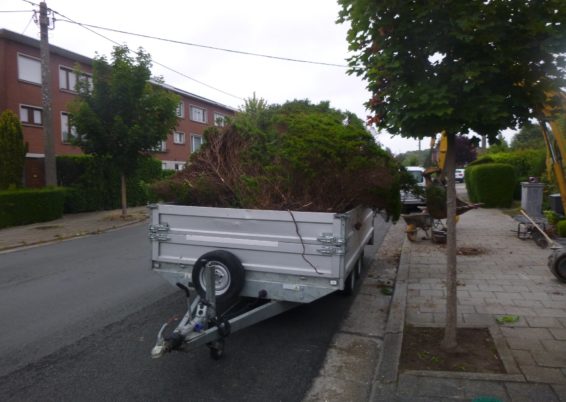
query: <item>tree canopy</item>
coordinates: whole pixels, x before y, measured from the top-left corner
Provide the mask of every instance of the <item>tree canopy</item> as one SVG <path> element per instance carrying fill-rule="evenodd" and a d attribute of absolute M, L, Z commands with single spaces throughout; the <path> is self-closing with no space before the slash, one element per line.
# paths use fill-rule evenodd
<path fill-rule="evenodd" d="M 372 122 L 391 133 L 423 138 L 445 130 L 449 133 L 466 133 L 471 130 L 495 140 L 499 130 L 524 124 L 528 119 L 537 115 L 539 107 L 544 103 L 547 92 L 564 86 L 566 82 L 564 78 L 566 35 L 566 10 L 563 0 L 547 0 L 535 1 L 513 0 L 471 1 L 450 0 L 435 2 L 385 0 L 381 1 L 353 0 L 338 0 L 342 7 L 339 22 L 350 22 L 348 40 L 354 55 L 350 60 L 351 72 L 362 76 L 368 82 L 368 88 L 373 95 L 366 105 L 373 113 Z"/>
<path fill-rule="evenodd" d="M 520 129 L 521 130 L 514 135 L 511 141 L 511 147 L 513 150 L 522 149 L 537 149 L 544 148 L 545 144 L 543 135 L 541 127 L 537 124 L 528 123 Z"/>
<path fill-rule="evenodd" d="M 136 167 L 139 159 L 156 148 L 177 125 L 176 107 L 179 101 L 179 97 L 159 86 L 160 82 L 151 83 L 151 57 L 140 48 L 133 58 L 127 46 L 116 46 L 110 62 L 104 56 L 95 58 L 93 65 L 93 84 L 92 89 L 86 80 L 78 84 L 79 97 L 71 106 L 71 123 L 76 127 L 78 135 L 77 143 L 85 153 L 107 158 L 122 171 L 123 190 L 122 197 L 123 210 L 125 214 L 125 176 L 129 175 Z"/>

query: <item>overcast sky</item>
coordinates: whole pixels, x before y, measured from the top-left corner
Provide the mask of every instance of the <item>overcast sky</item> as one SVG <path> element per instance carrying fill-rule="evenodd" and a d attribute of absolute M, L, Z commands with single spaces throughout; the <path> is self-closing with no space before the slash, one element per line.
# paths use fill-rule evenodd
<path fill-rule="evenodd" d="M 314 102 L 329 100 L 332 107 L 353 112 L 365 120 L 367 113 L 363 104 L 370 97 L 361 78 L 346 75 L 346 68 L 306 63 L 283 61 L 171 43 L 91 28 L 92 32 L 74 23 L 65 22 L 65 17 L 79 23 L 197 44 L 287 58 L 342 65 L 346 65 L 348 54 L 346 36 L 347 26 L 336 24 L 339 8 L 334 0 L 293 0 L 277 1 L 255 0 L 164 0 L 160 1 L 138 0 L 105 0 L 91 1 L 69 0 L 47 0 L 47 6 L 58 13 L 54 29 L 49 32 L 51 44 L 91 57 L 110 54 L 115 43 L 126 44 L 132 49 L 142 48 L 151 55 L 154 62 L 152 74 L 162 76 L 168 84 L 235 108 L 243 105 L 243 100 L 255 94 L 271 103 L 280 103 L 294 99 L 308 99 Z M 0 28 L 4 28 L 39 39 L 39 28 L 32 19 L 35 6 L 24 0 L 0 0 Z M 418 142 L 380 132 L 376 138 L 382 145 L 397 153 L 418 149 Z M 157 64 L 158 63 L 183 74 L 173 72 Z M 14 10 L 27 12 L 7 13 Z"/>

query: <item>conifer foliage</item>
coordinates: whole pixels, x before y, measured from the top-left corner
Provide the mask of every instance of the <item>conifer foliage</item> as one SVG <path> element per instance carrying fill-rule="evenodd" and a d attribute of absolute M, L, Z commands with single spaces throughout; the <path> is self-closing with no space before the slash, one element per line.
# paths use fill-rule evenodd
<path fill-rule="evenodd" d="M 390 155 L 379 147 L 360 119 L 354 115 L 334 109 L 326 102 L 315 105 L 305 100 L 270 106 L 252 99 L 247 102 L 243 110 L 223 128 L 211 128 L 205 134 L 205 143 L 201 149 L 192 155 L 187 168 L 168 181 L 157 184 L 156 189 L 161 198 L 183 204 L 262 209 L 344 212 L 359 204 L 385 211 L 396 220 L 399 215 L 399 166 Z"/>
<path fill-rule="evenodd" d="M 16 114 L 10 110 L 5 110 L 0 116 L 0 190 L 16 187 L 20 187 L 22 183 L 23 172 L 25 160 L 26 148 L 23 137 L 21 124 Z"/>

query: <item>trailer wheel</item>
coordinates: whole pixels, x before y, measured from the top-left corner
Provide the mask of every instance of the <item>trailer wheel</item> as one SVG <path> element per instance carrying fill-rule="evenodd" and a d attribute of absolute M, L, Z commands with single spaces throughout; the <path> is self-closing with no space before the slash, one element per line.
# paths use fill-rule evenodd
<path fill-rule="evenodd" d="M 356 264 L 355 272 L 356 278 L 357 279 L 359 279 L 361 276 L 362 271 L 363 267 L 364 252 L 362 251 Z"/>
<path fill-rule="evenodd" d="M 357 281 L 356 279 L 355 268 L 354 268 L 347 278 L 344 285 L 344 288 L 341 293 L 345 296 L 351 296 L 354 292 L 356 287 Z"/>
<path fill-rule="evenodd" d="M 239 259 L 232 253 L 222 250 L 216 250 L 204 254 L 197 260 L 193 268 L 192 275 L 192 281 L 197 292 L 203 299 L 206 295 L 206 277 L 204 268 L 208 265 L 213 267 L 215 275 L 215 288 L 216 302 L 220 305 L 229 303 L 235 300 L 240 293 L 244 285 L 245 277 L 245 271 Z"/>
<path fill-rule="evenodd" d="M 562 254 L 556 257 L 552 255 L 549 259 L 549 267 L 551 271 L 558 280 L 562 282 L 566 282 L 566 254 L 562 253 Z"/>
<path fill-rule="evenodd" d="M 224 341 L 225 340 L 221 339 L 207 344 L 209 348 L 210 355 L 213 360 L 217 360 L 221 359 L 224 355 Z"/>

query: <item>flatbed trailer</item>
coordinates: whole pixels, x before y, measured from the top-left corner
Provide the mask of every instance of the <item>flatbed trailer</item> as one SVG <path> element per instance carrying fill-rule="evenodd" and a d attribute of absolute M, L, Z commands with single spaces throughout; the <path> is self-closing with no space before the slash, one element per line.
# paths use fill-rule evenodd
<path fill-rule="evenodd" d="M 311 302 L 337 291 L 352 292 L 362 267 L 365 244 L 372 244 L 375 212 L 369 208 L 357 207 L 345 213 L 257 210 L 156 204 L 151 206 L 149 231 L 152 269 L 173 284 L 184 290 L 187 297 L 187 312 L 170 335 L 164 336 L 167 323 L 162 326 L 151 354 L 154 358 L 172 350 L 188 350 L 207 344 L 214 359 L 223 356 L 225 338 L 233 332 L 274 316 L 302 304 Z M 191 288 L 196 292 L 196 297 L 191 297 Z"/>

